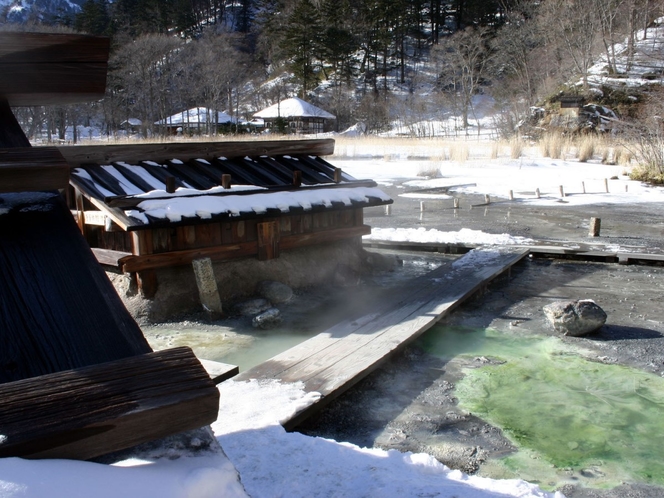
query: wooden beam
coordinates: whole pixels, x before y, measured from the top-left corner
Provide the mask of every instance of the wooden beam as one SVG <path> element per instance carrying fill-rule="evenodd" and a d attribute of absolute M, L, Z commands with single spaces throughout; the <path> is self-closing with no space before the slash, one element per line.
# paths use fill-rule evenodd
<path fill-rule="evenodd" d="M 91 249 L 97 260 L 101 265 L 111 266 L 119 268 L 121 259 L 126 257 L 131 256 L 131 253 L 107 249 L 95 248 L 91 248 Z"/>
<path fill-rule="evenodd" d="M 69 180 L 69 168 L 65 160 L 55 147 L 20 147 L 15 148 L 0 148 L 0 193 L 15 192 L 56 190 L 66 188 Z"/>
<path fill-rule="evenodd" d="M 208 374 L 190 349 L 185 346 L 100 364 L 21 380 L 0 385 L 1 410 L 0 417 L 3 439 L 0 445 L 0 457 L 16 456 L 34 458 L 89 459 L 161 437 L 210 424 L 217 418 L 219 394 Z"/>
<path fill-rule="evenodd" d="M 136 164 L 147 159 L 159 163 L 163 163 L 174 158 L 180 159 L 185 162 L 198 158 L 219 157 L 235 158 L 250 155 L 295 155 L 299 154 L 322 155 L 331 155 L 334 151 L 334 139 L 313 139 L 309 140 L 242 141 L 232 142 L 186 142 L 151 144 L 116 145 L 94 146 L 63 146 L 57 147 L 72 167 L 78 167 L 85 163 L 108 164 L 118 161 Z"/>
<path fill-rule="evenodd" d="M 242 243 L 195 249 L 154 254 L 128 256 L 119 260 L 121 270 L 126 273 L 175 266 L 190 264 L 193 260 L 208 257 L 214 260 L 233 259 L 258 255 L 258 245 L 257 241 Z M 371 230 L 370 226 L 363 225 L 354 227 L 286 236 L 282 236 L 280 240 L 280 246 L 282 250 L 317 244 L 334 242 L 340 240 L 369 234 Z"/>
<path fill-rule="evenodd" d="M 110 45 L 110 38 L 84 35 L 6 32 L 0 34 L 0 95 L 7 99 L 11 106 L 24 106 L 62 104 L 101 99 L 105 94 L 107 63 Z"/>
<path fill-rule="evenodd" d="M 258 247 L 258 259 L 262 261 L 267 260 L 275 259 L 279 257 L 280 247 L 280 236 L 279 223 L 275 221 L 257 223 Z"/>

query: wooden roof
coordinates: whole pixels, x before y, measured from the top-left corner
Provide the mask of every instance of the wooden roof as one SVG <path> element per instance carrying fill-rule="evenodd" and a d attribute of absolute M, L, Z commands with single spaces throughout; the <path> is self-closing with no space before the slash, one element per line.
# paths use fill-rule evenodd
<path fill-rule="evenodd" d="M 264 195 L 288 192 L 271 210 L 275 214 L 304 211 L 302 197 L 327 197 L 306 209 L 314 210 L 337 209 L 344 206 L 338 201 L 341 196 L 352 207 L 365 207 L 390 203 L 372 180 L 358 180 L 336 168 L 318 155 L 332 153 L 334 145 L 333 139 L 317 140 L 248 142 L 154 144 L 134 146 L 82 147 L 59 147 L 62 153 L 72 167 L 70 182 L 95 205 L 126 231 L 165 225 L 187 224 L 229 218 L 236 220 L 254 218 L 265 213 L 257 213 L 254 204 L 265 204 Z M 223 198 L 226 209 L 209 212 L 196 211 L 182 219 L 152 216 L 146 201 L 160 201 L 162 205 L 189 199 L 195 201 L 203 198 Z M 343 195 L 341 189 L 359 189 L 363 195 Z M 175 193 L 166 193 L 168 182 L 181 190 Z M 231 188 L 224 188 L 223 178 L 229 175 Z M 259 196 L 253 203 L 246 196 Z M 310 196 L 314 189 L 319 195 Z"/>

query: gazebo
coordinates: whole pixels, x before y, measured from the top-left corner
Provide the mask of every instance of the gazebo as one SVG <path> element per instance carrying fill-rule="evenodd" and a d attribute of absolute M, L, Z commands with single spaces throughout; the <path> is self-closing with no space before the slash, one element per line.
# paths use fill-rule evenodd
<path fill-rule="evenodd" d="M 279 102 L 254 114 L 253 118 L 263 119 L 265 124 L 265 129 L 277 129 L 279 126 L 279 120 L 283 120 L 284 131 L 288 133 L 299 134 L 316 134 L 331 131 L 331 124 L 336 118 L 336 116 L 297 97 L 293 97 Z"/>

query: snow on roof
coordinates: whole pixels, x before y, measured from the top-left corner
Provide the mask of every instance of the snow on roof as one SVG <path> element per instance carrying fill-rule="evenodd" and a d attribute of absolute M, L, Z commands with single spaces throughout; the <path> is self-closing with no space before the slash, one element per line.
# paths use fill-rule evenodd
<path fill-rule="evenodd" d="M 122 122 L 120 126 L 125 125 L 127 124 L 133 126 L 140 126 L 142 125 L 142 121 L 140 119 L 136 118 L 128 118 L 128 119 Z"/>
<path fill-rule="evenodd" d="M 286 118 L 293 117 L 316 117 L 328 119 L 336 119 L 336 116 L 297 97 L 293 97 L 282 101 L 258 112 L 254 114 L 254 118 L 273 118 L 282 117 Z"/>
<path fill-rule="evenodd" d="M 202 107 L 194 107 L 155 122 L 158 125 L 180 125 L 184 124 L 189 125 L 197 125 L 200 123 L 207 123 L 208 117 L 211 123 L 217 123 L 222 124 L 236 121 L 236 120 L 226 113 Z M 215 121 L 215 111 L 217 114 L 217 118 Z"/>

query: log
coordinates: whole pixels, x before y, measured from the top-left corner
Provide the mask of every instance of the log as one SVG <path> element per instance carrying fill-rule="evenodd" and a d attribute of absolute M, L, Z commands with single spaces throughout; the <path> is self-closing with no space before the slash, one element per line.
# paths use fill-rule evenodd
<path fill-rule="evenodd" d="M 218 411 L 219 391 L 189 347 L 180 347 L 86 367 L 31 378 L 0 385 L 0 397 L 3 401 L 0 413 L 0 425 L 3 437 L 0 442 L 0 457 L 89 459 L 172 434 L 210 424 L 216 419 Z"/>

